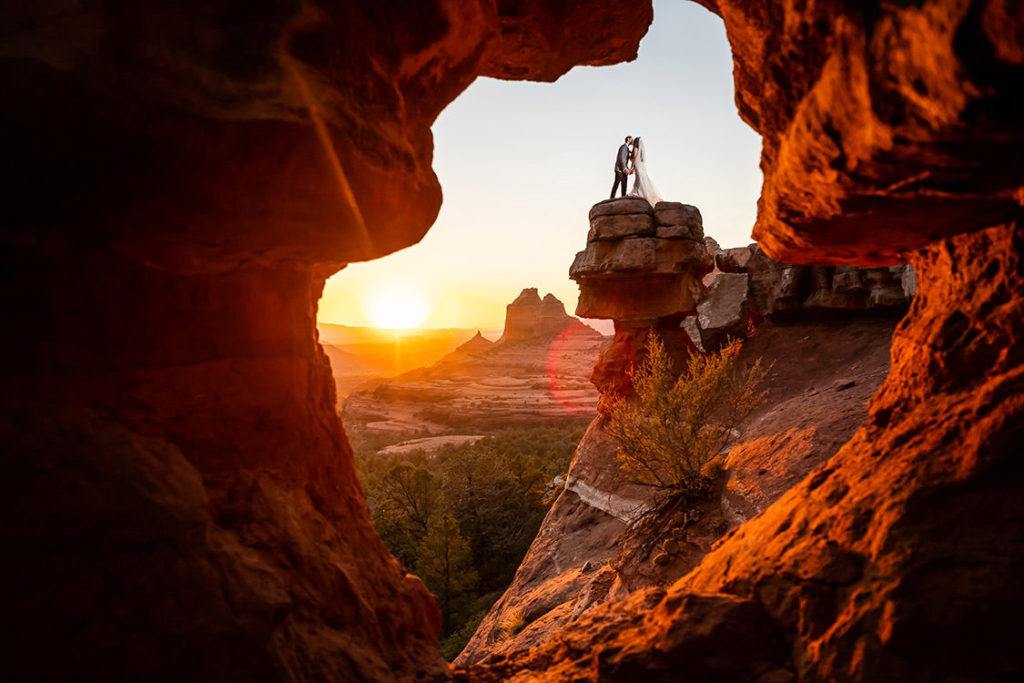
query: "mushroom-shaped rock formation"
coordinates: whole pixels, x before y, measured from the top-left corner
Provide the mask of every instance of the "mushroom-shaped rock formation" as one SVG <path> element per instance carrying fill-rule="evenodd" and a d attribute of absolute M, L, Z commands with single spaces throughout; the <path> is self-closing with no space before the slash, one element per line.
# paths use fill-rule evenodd
<path fill-rule="evenodd" d="M 769 256 L 795 264 L 881 266 L 911 262 L 917 294 L 893 338 L 891 372 L 869 406 L 870 418 L 835 456 L 756 518 L 726 536 L 702 563 L 662 593 L 654 588 L 595 608 L 558 633 L 546 645 L 466 670 L 473 681 L 526 680 L 533 674 L 556 680 L 592 677 L 666 677 L 665 671 L 693 671 L 695 678 L 743 680 L 996 680 L 1024 673 L 1024 654 L 1005 634 L 1014 628 L 1024 601 L 1018 570 L 1024 565 L 1022 473 L 1024 336 L 1024 130 L 1020 117 L 1024 63 L 1024 16 L 1018 2 L 927 0 L 918 3 L 850 2 L 789 3 L 748 0 L 700 0 L 723 18 L 733 51 L 737 106 L 744 119 L 762 135 L 764 182 L 754 236 Z M 752 621 L 738 620 L 710 643 L 686 632 L 704 625 L 709 634 L 734 608 L 709 597 L 706 610 L 682 610 L 693 598 L 725 595 L 757 601 L 786 640 L 772 655 L 750 658 L 741 672 L 714 670 L 745 658 L 725 644 L 746 637 Z"/>
<path fill-rule="evenodd" d="M 653 208 L 645 199 L 619 198 L 599 202 L 589 211 L 590 225 L 586 248 L 577 254 L 569 272 L 571 278 L 579 284 L 580 292 L 576 314 L 582 317 L 612 319 L 615 323 L 615 337 L 595 368 L 592 380 L 604 394 L 625 393 L 630 389 L 626 368 L 638 359 L 650 329 L 671 337 L 666 343 L 677 355 L 685 356 L 694 349 L 687 336 L 679 331 L 679 320 L 695 312 L 703 286 L 701 278 L 713 268 L 713 261 L 704 242 L 702 219 L 696 207 L 673 202 L 660 202 Z"/>

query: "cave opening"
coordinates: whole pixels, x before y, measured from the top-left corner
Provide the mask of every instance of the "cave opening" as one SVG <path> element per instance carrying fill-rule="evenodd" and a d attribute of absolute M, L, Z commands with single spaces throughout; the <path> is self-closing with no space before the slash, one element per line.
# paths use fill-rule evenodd
<path fill-rule="evenodd" d="M 766 507 L 838 449 L 867 417 L 866 404 L 886 376 L 892 332 L 912 296 L 904 287 L 910 268 L 800 267 L 776 263 L 748 245 L 761 185 L 760 138 L 736 113 L 731 53 L 721 18 L 696 4 L 659 2 L 635 62 L 611 66 L 575 68 L 552 84 L 479 79 L 443 110 L 433 126 L 434 165 L 445 195 L 437 221 L 418 244 L 372 262 L 350 264 L 327 281 L 318 309 L 319 339 L 332 364 L 339 407 L 377 532 L 406 569 L 421 576 L 442 604 L 441 654 L 451 660 L 473 639 L 462 665 L 518 647 L 536 645 L 587 609 L 645 587 L 667 584 L 694 566 L 720 537 Z M 757 411 L 721 449 L 731 451 L 729 488 L 716 504 L 688 508 L 683 513 L 705 518 L 691 529 L 693 547 L 652 569 L 646 534 L 665 533 L 679 521 L 658 521 L 666 529 L 633 528 L 656 496 L 620 473 L 602 421 L 594 422 L 602 397 L 629 392 L 626 363 L 640 356 L 645 333 L 655 330 L 681 364 L 696 347 L 715 351 L 727 335 L 747 335 L 768 316 L 773 320 L 748 344 L 741 363 L 762 361 L 773 366 L 771 402 L 782 407 Z M 577 284 L 564 275 L 589 228 L 583 213 L 605 198 L 611 157 L 627 132 L 651 144 L 650 172 L 670 205 L 651 213 L 654 222 L 679 211 L 698 222 L 664 230 L 693 239 L 656 242 L 657 252 L 673 259 L 681 245 L 698 245 L 714 268 L 690 258 L 683 277 L 660 272 L 610 281 L 602 304 L 578 300 Z M 697 325 L 698 295 L 706 286 L 721 297 L 705 304 L 711 315 L 729 319 L 719 326 Z M 569 517 L 588 517 L 591 530 L 556 542 L 550 537 Z M 605 337 L 564 326 L 574 310 Z M 437 553 L 451 553 L 457 570 L 439 571 Z M 610 552 L 609 539 L 644 552 Z M 532 545 L 557 558 L 543 567 Z M 548 300 L 561 313 L 543 323 Z M 551 510 L 562 489 L 573 501 Z M 548 594 L 542 609 L 530 595 Z M 633 296 L 650 297 L 647 305 L 631 303 Z M 570 604 L 577 592 L 592 596 Z"/>
<path fill-rule="evenodd" d="M 651 149 L 650 169 L 666 199 L 700 205 L 706 232 L 728 247 L 748 244 L 760 187 L 759 136 L 740 120 L 734 102 L 731 53 L 721 19 L 697 4 L 655 2 L 653 20 L 634 61 L 618 65 L 575 68 L 552 84 L 479 79 L 444 109 L 433 126 L 433 165 L 445 195 L 438 219 L 419 243 L 373 262 L 350 264 L 327 281 L 317 309 L 320 340 L 332 364 L 339 406 L 375 523 L 388 547 L 411 573 L 419 566 L 431 574 L 427 583 L 437 596 L 445 592 L 429 561 L 425 537 L 450 512 L 471 552 L 459 569 L 477 574 L 472 588 L 460 587 L 457 609 L 441 600 L 445 618 L 442 649 L 450 659 L 490 607 L 507 588 L 568 470 L 570 457 L 595 413 L 599 394 L 588 379 L 597 356 L 615 330 L 610 319 L 585 320 L 606 337 L 568 330 L 553 339 L 551 330 L 511 331 L 505 308 L 524 290 L 535 289 L 570 315 L 576 310 L 577 287 L 566 275 L 576 251 L 586 242 L 588 208 L 606 197 L 613 157 L 625 134 L 642 135 Z M 496 461 L 527 459 L 526 484 L 471 472 L 479 452 Z M 456 466 L 485 494 L 499 492 L 481 514 L 452 493 Z M 489 359 L 472 368 L 456 349 L 466 342 Z M 502 520 L 482 527 L 475 519 L 480 516 Z M 513 352 L 487 347 L 500 339 Z M 511 516 L 530 520 L 524 525 L 510 523 Z M 429 491 L 443 488 L 439 501 Z M 524 446 L 549 441 L 547 448 Z"/>
<path fill-rule="evenodd" d="M 724 21 L 731 46 L 737 109 L 761 136 L 763 182 L 753 234 L 763 249 L 714 253 L 722 293 L 747 277 L 750 306 L 763 254 L 773 306 L 846 305 L 850 294 L 896 296 L 895 262 L 911 260 L 920 290 L 892 336 L 891 369 L 848 439 L 839 439 L 830 458 L 789 482 L 772 453 L 801 457 L 829 432 L 816 420 L 842 416 L 834 406 L 870 389 L 861 346 L 840 347 L 843 372 L 821 387 L 776 381 L 771 411 L 796 406 L 807 421 L 768 429 L 729 457 L 747 472 L 728 509 L 748 520 L 723 533 L 710 509 L 685 510 L 651 557 L 612 557 L 631 522 L 633 492 L 609 489 L 598 428 L 587 431 L 588 457 L 580 454 L 534 546 L 556 561 L 524 562 L 512 588 L 476 629 L 492 658 L 467 654 L 454 670 L 437 655 L 443 616 L 422 582 L 398 563 L 372 527 L 348 437 L 337 415 L 336 388 L 314 328 L 324 279 L 343 265 L 381 257 L 421 240 L 441 207 L 429 126 L 478 76 L 551 81 L 577 65 L 606 66 L 632 58 L 652 16 L 646 3 L 489 2 L 358 3 L 341 0 L 270 4 L 214 0 L 209 3 L 22 4 L 0 19 L 5 96 L 0 109 L 0 138 L 12 172 L 0 189 L 5 313 L 1 433 L 6 531 L 4 581 L 8 678 L 23 680 L 498 680 L 670 679 L 682 672 L 694 680 L 1002 680 L 1020 678 L 1024 662 L 1012 634 L 1020 612 L 1024 511 L 1021 496 L 1022 233 L 1021 14 L 1016 2 L 795 3 L 699 0 Z M 585 248 L 573 261 L 585 311 L 617 321 L 616 336 L 593 373 L 598 385 L 613 390 L 647 327 L 685 338 L 665 301 L 705 296 L 694 278 L 712 263 L 695 205 L 644 206 L 627 202 L 595 206 Z M 628 252 L 670 268 L 671 298 L 630 274 L 627 307 L 604 278 Z M 800 365 L 815 361 L 813 350 L 769 320 L 747 341 L 752 352 L 775 341 Z M 360 239 L 347 194 L 337 183 L 337 164 L 345 168 L 373 243 Z M 629 591 L 629 583 L 668 569 L 687 573 Z M 624 249 L 634 238 L 674 241 L 668 250 Z M 566 560 L 570 575 L 544 574 Z M 311 100 L 325 125 L 310 120 Z"/>

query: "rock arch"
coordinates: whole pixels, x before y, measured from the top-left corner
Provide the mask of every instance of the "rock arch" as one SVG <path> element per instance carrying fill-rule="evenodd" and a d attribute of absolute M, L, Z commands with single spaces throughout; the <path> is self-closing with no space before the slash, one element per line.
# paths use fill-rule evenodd
<path fill-rule="evenodd" d="M 378 257 L 419 240 L 436 215 L 442 197 L 430 164 L 433 117 L 478 75 L 552 80 L 575 64 L 605 64 L 631 58 L 652 16 L 647 3 L 479 2 L 218 2 L 194 8 L 168 1 L 135 6 L 32 4 L 0 19 L 5 89 L 0 124 L 10 174 L 0 204 L 8 330 L 3 337 L 3 465 L 10 530 L 4 586 L 9 621 L 17 627 L 10 670 L 53 679 L 82 673 L 158 678 L 401 679 L 448 675 L 433 646 L 439 614 L 421 584 L 391 560 L 370 527 L 343 430 L 334 413 L 333 385 L 314 333 L 315 303 L 324 279 L 347 262 Z M 483 679 L 592 672 L 616 679 L 642 668 L 665 679 L 680 665 L 714 675 L 706 633 L 767 643 L 736 675 L 754 677 L 779 669 L 812 679 L 1019 674 L 1023 664 L 999 631 L 1020 606 L 1020 479 L 1022 276 L 1022 8 L 1012 0 L 884 3 L 703 1 L 724 20 L 734 53 L 738 111 L 764 138 L 764 184 L 755 236 L 773 256 L 791 262 L 881 264 L 909 255 L 920 273 L 920 295 L 895 338 L 893 373 L 872 404 L 872 419 L 828 467 L 732 538 L 665 595 L 643 595 L 565 636 L 564 644 L 463 674 Z M 945 594 L 951 608 L 937 611 L 929 599 Z"/>

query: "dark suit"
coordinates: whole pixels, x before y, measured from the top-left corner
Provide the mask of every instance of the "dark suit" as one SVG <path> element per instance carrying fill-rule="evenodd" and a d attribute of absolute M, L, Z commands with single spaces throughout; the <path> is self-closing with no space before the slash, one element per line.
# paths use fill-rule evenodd
<path fill-rule="evenodd" d="M 618 150 L 615 165 L 615 180 L 611 191 L 610 198 L 614 198 L 617 189 L 620 183 L 622 187 L 621 192 L 621 197 L 626 194 L 628 174 L 627 169 L 630 153 L 628 144 L 622 144 Z"/>

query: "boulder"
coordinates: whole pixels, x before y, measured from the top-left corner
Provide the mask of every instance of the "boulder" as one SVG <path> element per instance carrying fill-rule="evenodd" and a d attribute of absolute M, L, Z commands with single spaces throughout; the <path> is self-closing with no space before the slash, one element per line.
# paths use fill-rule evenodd
<path fill-rule="evenodd" d="M 633 197 L 620 197 L 599 202 L 590 209 L 588 217 L 590 221 L 602 216 L 607 216 L 636 214 L 653 215 L 654 211 L 649 202 L 645 199 Z"/>
<path fill-rule="evenodd" d="M 591 227 L 588 237 L 588 242 L 620 240 L 632 236 L 655 236 L 655 226 L 653 217 L 647 213 L 600 215 L 592 219 L 590 223 Z"/>
<path fill-rule="evenodd" d="M 749 278 L 747 274 L 739 273 L 720 273 L 709 288 L 703 294 L 697 308 L 697 324 L 703 348 L 708 352 L 712 352 L 724 345 L 729 337 L 740 338 L 745 336 L 748 328 L 749 312 L 748 290 Z"/>
<path fill-rule="evenodd" d="M 752 254 L 752 249 L 753 245 L 745 247 L 740 247 L 721 250 L 715 253 L 715 264 L 718 269 L 724 272 L 735 273 L 745 273 L 751 260 Z"/>
<path fill-rule="evenodd" d="M 797 266 L 781 263 L 770 258 L 759 245 L 751 249 L 751 257 L 748 264 L 748 273 L 750 277 L 750 292 L 754 311 L 763 316 L 774 314 L 791 314 L 801 309 L 802 303 L 810 293 L 809 269 L 804 266 Z"/>
<path fill-rule="evenodd" d="M 697 349 L 703 353 L 705 350 L 703 346 L 697 321 L 696 316 L 688 316 L 681 321 L 680 328 L 685 331 L 685 332 Z"/>
<path fill-rule="evenodd" d="M 693 240 L 703 238 L 703 230 L 702 215 L 697 207 L 677 202 L 662 201 L 657 203 L 654 209 L 654 218 L 659 226 L 679 226 L 687 228 L 693 236 Z"/>

